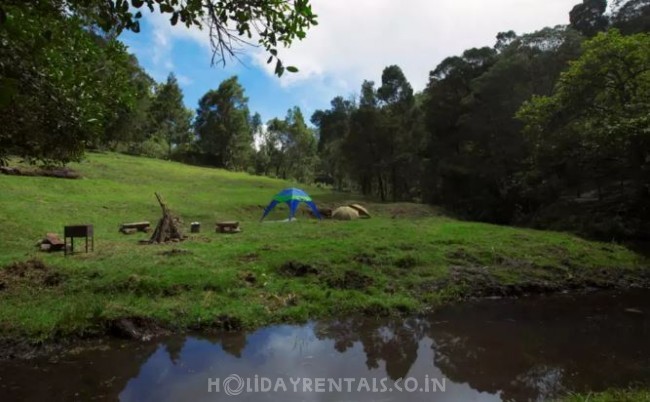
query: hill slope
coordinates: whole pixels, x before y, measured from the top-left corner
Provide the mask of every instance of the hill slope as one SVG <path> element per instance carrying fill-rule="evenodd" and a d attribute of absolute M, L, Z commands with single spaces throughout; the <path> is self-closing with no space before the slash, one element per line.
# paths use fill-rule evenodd
<path fill-rule="evenodd" d="M 123 155 L 93 154 L 84 163 L 73 165 L 85 178 L 74 180 L 33 177 L 0 176 L 0 300 L 0 332 L 10 339 L 48 340 L 71 335 L 104 334 L 126 317 L 142 327 L 163 327 L 171 330 L 248 326 L 357 312 L 380 314 L 420 310 L 472 296 L 509 295 L 571 288 L 649 286 L 647 261 L 633 252 L 613 244 L 589 242 L 570 235 L 458 221 L 440 215 L 433 207 L 410 204 L 367 204 L 374 218 L 349 222 L 317 221 L 300 216 L 296 223 L 258 223 L 263 208 L 276 192 L 293 184 L 278 180 Z M 192 220 L 202 222 L 202 232 L 179 244 L 148 246 L 137 245 L 144 234 L 125 236 L 116 231 L 121 222 L 147 220 L 154 224 L 161 215 L 153 192 L 160 191 L 172 210 L 182 217 L 187 227 Z M 68 257 L 38 252 L 33 244 L 47 232 L 62 232 L 64 224 L 93 223 L 96 233 L 96 252 Z M 350 196 L 308 186 L 307 190 L 318 204 L 330 206 L 345 203 Z M 234 235 L 215 234 L 213 228 L 216 220 L 240 220 L 244 232 Z M 286 207 L 273 214 L 270 220 L 286 218 Z M 178 248 L 184 253 L 165 253 Z"/>

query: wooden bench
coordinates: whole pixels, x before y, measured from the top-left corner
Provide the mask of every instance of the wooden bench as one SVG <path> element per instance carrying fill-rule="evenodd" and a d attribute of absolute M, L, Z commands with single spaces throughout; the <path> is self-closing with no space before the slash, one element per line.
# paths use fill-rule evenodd
<path fill-rule="evenodd" d="M 143 222 L 139 222 L 125 223 L 121 224 L 119 231 L 124 234 L 131 234 L 137 232 L 150 232 L 150 222 L 146 221 L 141 221 Z"/>
<path fill-rule="evenodd" d="M 239 222 L 235 221 L 225 221 L 221 222 L 217 222 L 216 225 L 216 232 L 221 233 L 237 233 L 241 231 L 239 224 Z"/>

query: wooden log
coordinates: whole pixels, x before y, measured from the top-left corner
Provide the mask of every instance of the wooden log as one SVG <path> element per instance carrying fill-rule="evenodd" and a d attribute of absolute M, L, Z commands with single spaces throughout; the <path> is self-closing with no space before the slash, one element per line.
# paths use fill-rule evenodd
<path fill-rule="evenodd" d="M 224 233 L 236 233 L 241 231 L 239 226 L 239 222 L 235 221 L 225 221 L 221 222 L 216 222 L 217 232 Z"/>
<path fill-rule="evenodd" d="M 146 232 L 151 229 L 150 228 L 150 222 L 146 221 L 141 222 L 124 223 L 122 225 L 121 223 L 119 231 L 126 234 L 128 230 L 130 232 L 131 229 L 142 232 Z"/>

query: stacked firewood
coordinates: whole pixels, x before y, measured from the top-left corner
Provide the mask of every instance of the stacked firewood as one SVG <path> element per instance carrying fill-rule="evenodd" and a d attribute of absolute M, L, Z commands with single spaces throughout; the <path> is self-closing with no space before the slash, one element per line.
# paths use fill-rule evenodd
<path fill-rule="evenodd" d="M 158 193 L 155 193 L 157 199 L 161 207 L 163 216 L 159 221 L 149 241 L 151 244 L 155 243 L 178 242 L 183 240 L 187 237 L 182 232 L 181 228 L 182 222 L 180 217 L 173 215 Z"/>

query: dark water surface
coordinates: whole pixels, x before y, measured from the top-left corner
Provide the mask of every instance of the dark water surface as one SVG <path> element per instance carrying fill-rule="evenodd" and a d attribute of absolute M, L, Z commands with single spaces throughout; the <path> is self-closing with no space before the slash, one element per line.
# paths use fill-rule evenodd
<path fill-rule="evenodd" d="M 111 342 L 100 348 L 50 360 L 0 362 L 0 401 L 82 401 L 105 400 L 138 401 L 214 401 L 218 400 L 347 401 L 456 401 L 545 400 L 569 391 L 599 390 L 650 382 L 650 292 L 632 291 L 621 294 L 607 293 L 538 297 L 516 300 L 496 300 L 467 303 L 445 309 L 428 317 L 396 320 L 359 318 L 317 322 L 302 326 L 275 326 L 248 333 L 227 333 L 211 336 L 201 335 L 163 339 L 148 343 Z M 225 390 L 237 390 L 237 380 L 223 381 L 232 374 L 238 374 L 245 383 L 241 395 L 228 396 Z M 323 378 L 322 388 L 317 388 L 317 378 Z M 261 392 L 270 387 L 278 392 Z"/>

